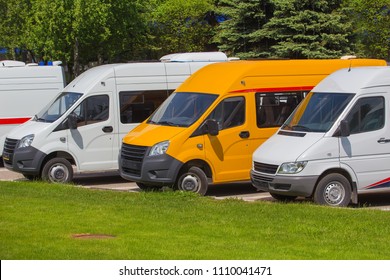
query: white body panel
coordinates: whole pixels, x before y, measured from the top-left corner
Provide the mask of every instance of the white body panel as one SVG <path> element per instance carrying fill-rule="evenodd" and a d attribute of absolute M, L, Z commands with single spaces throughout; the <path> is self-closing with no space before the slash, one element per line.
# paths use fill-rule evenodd
<path fill-rule="evenodd" d="M 26 66 L 21 62 L 6 61 L 4 64 L 0 61 L 0 151 L 2 151 L 6 134 L 14 128 L 32 117 L 39 111 L 63 89 L 65 85 L 65 78 L 62 66 Z"/>

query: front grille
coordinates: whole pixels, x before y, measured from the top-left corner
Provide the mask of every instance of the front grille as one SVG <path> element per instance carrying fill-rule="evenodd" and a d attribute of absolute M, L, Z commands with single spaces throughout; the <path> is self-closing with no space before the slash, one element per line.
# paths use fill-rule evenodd
<path fill-rule="evenodd" d="M 274 189 L 281 190 L 290 190 L 291 186 L 291 184 L 281 184 L 277 183 L 279 184 L 271 184 L 271 185 Z"/>
<path fill-rule="evenodd" d="M 257 174 L 252 173 L 252 179 L 256 181 L 268 182 L 272 182 L 273 181 L 273 177 L 269 177 L 261 176 Z"/>
<path fill-rule="evenodd" d="M 121 154 L 123 159 L 132 161 L 141 162 L 142 162 L 143 159 L 145 155 L 146 151 L 148 147 L 142 146 L 129 145 L 124 143 L 123 142 L 122 147 Z"/>
<path fill-rule="evenodd" d="M 3 159 L 6 164 L 12 164 L 13 155 L 17 144 L 18 142 L 18 140 L 7 138 L 5 140 L 3 154 Z"/>
<path fill-rule="evenodd" d="M 136 169 L 128 168 L 124 166 L 122 166 L 122 170 L 124 173 L 138 177 L 142 176 L 141 175 L 141 171 L 140 169 Z"/>
<path fill-rule="evenodd" d="M 278 165 L 265 164 L 265 163 L 254 162 L 254 170 L 258 172 L 270 174 L 275 174 L 278 168 Z"/>
<path fill-rule="evenodd" d="M 144 146 L 140 146 L 130 145 L 124 143 L 123 142 L 121 151 L 122 165 L 121 167 L 123 172 L 129 175 L 133 176 L 140 177 L 141 175 L 142 162 L 147 151 L 148 147 Z"/>

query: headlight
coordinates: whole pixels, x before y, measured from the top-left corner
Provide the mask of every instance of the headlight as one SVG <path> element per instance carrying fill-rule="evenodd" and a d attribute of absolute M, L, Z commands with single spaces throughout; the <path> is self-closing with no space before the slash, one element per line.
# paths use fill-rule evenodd
<path fill-rule="evenodd" d="M 155 156 L 165 154 L 169 146 L 169 141 L 163 141 L 165 142 L 156 143 L 158 144 L 154 145 L 149 153 L 149 156 Z"/>
<path fill-rule="evenodd" d="M 17 148 L 22 148 L 31 146 L 32 142 L 33 142 L 34 136 L 33 134 L 29 135 L 28 135 L 22 138 L 19 142 Z"/>
<path fill-rule="evenodd" d="M 284 163 L 279 167 L 278 172 L 280 174 L 295 174 L 301 172 L 305 167 L 307 163 L 307 161 L 302 161 L 300 162 L 292 162 Z"/>

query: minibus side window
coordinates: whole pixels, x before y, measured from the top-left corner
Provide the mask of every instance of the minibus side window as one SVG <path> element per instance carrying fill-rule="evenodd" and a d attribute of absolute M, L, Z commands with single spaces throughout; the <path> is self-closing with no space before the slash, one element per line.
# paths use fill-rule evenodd
<path fill-rule="evenodd" d="M 256 113 L 257 125 L 259 128 L 272 127 L 278 127 L 282 125 L 287 119 L 304 97 L 307 92 L 271 92 L 263 93 L 259 92 L 255 94 L 256 102 Z"/>
<path fill-rule="evenodd" d="M 219 130 L 221 130 L 241 125 L 245 123 L 245 97 L 233 97 L 231 98 L 227 98 L 218 104 L 218 105 L 209 116 L 207 119 L 214 119 L 218 122 Z"/>
<path fill-rule="evenodd" d="M 366 98 L 362 98 L 356 103 L 346 119 L 348 121 L 350 129 L 350 133 L 353 134 L 372 131 L 377 130 L 383 128 L 384 124 L 384 97 L 368 97 Z"/>
<path fill-rule="evenodd" d="M 78 127 L 107 120 L 109 116 L 109 99 L 108 95 L 99 95 L 97 96 L 92 96 L 86 99 L 73 111 L 77 116 L 77 125 Z"/>
<path fill-rule="evenodd" d="M 150 116 L 163 102 L 174 90 L 152 90 L 144 91 L 127 91 L 119 92 L 120 108 L 120 120 L 122 124 L 131 123 L 138 123 L 142 122 Z"/>

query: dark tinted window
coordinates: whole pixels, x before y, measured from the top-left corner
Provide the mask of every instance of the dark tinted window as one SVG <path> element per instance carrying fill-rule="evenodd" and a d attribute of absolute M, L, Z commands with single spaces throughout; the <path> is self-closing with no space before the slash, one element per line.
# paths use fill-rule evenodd
<path fill-rule="evenodd" d="M 109 115 L 109 97 L 106 95 L 101 95 L 97 96 L 93 96 L 86 99 L 73 111 L 77 116 L 77 125 L 80 126 L 86 125 L 103 121 L 108 119 Z"/>
<path fill-rule="evenodd" d="M 120 103 L 120 117 L 121 123 L 138 123 L 142 122 L 150 116 L 163 102 L 172 92 L 172 90 L 154 90 L 152 91 L 133 91 L 121 92 L 119 93 Z"/>
<path fill-rule="evenodd" d="M 373 131 L 382 128 L 384 125 L 384 99 L 381 97 L 371 97 L 367 98 L 363 98 L 359 99 L 351 111 L 347 118 L 348 123 L 349 121 L 350 130 L 351 134 Z"/>
<path fill-rule="evenodd" d="M 278 127 L 282 125 L 287 119 L 304 97 L 306 92 L 272 92 L 270 93 L 256 93 L 256 109 L 257 125 L 259 128 L 268 127 Z"/>
<path fill-rule="evenodd" d="M 208 119 L 215 119 L 218 123 L 220 130 L 241 125 L 245 122 L 245 97 L 234 97 L 232 98 L 228 98 L 219 103 L 218 105 L 209 116 Z"/>

